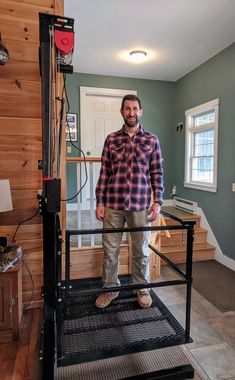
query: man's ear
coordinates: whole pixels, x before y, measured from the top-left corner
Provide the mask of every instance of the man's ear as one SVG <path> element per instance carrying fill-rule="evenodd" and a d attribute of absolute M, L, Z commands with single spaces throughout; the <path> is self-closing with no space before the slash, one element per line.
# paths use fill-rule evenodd
<path fill-rule="evenodd" d="M 143 113 L 143 109 L 141 109 L 140 112 L 140 117 L 142 117 Z"/>

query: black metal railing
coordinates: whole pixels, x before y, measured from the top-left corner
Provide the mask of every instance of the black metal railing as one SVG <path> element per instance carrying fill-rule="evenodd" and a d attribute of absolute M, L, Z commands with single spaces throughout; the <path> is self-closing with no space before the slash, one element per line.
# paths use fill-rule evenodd
<path fill-rule="evenodd" d="M 191 297 L 192 279 L 192 263 L 193 247 L 194 227 L 195 221 L 186 221 L 166 212 L 162 211 L 163 215 L 169 217 L 177 222 L 176 224 L 164 226 L 130 227 L 107 229 L 66 230 L 65 245 L 65 275 L 64 280 L 58 278 L 58 302 L 57 335 L 58 345 L 57 349 L 58 355 L 58 365 L 66 365 L 85 361 L 96 360 L 102 358 L 102 347 L 99 346 L 99 353 L 86 353 L 79 351 L 80 347 L 77 348 L 71 347 L 71 358 L 66 358 L 63 349 L 65 342 L 69 341 L 69 335 L 73 330 L 73 342 L 74 340 L 74 334 L 81 332 L 81 328 L 76 322 L 76 317 L 80 321 L 83 317 L 82 313 L 85 307 L 84 321 L 97 314 L 100 321 L 100 310 L 96 310 L 92 305 L 85 306 L 84 300 L 88 300 L 88 304 L 91 298 L 94 306 L 94 297 L 101 293 L 117 291 L 121 293 L 120 300 L 122 296 L 125 298 L 128 291 L 137 290 L 143 288 L 154 288 L 178 285 L 186 285 L 186 298 L 185 329 L 183 329 L 159 299 L 155 302 L 154 307 L 161 315 L 152 319 L 158 322 L 165 317 L 163 315 L 165 312 L 167 321 L 170 325 L 170 329 L 176 329 L 179 335 L 175 336 L 171 333 L 164 342 L 164 337 L 148 342 L 145 341 L 142 346 L 142 351 L 157 348 L 186 343 L 192 341 L 190 337 Z M 185 272 L 176 264 L 157 248 L 149 243 L 149 248 L 165 262 L 179 277 L 178 279 L 151 282 L 147 284 L 132 284 L 128 281 L 121 281 L 121 286 L 103 289 L 101 281 L 94 281 L 94 285 L 86 287 L 86 280 L 71 280 L 70 265 L 70 242 L 72 236 L 79 235 L 115 233 L 147 231 L 155 232 L 166 230 L 187 230 L 186 259 L 186 268 Z M 108 353 L 106 346 L 104 349 L 104 357 L 115 356 L 123 353 L 123 349 L 111 348 Z M 127 348 L 127 353 L 132 352 L 141 351 L 141 347 L 132 342 Z M 109 309 L 108 314 L 117 313 L 118 307 L 122 311 L 121 299 L 115 310 Z M 96 327 L 87 326 L 84 331 L 95 331 Z M 64 331 L 63 322 L 68 327 L 67 336 Z M 77 299 L 82 300 L 82 307 L 79 303 Z M 62 273 L 61 268 L 58 268 L 58 273 Z M 103 328 L 99 327 L 100 331 L 104 332 Z M 71 328 L 70 321 L 74 324 Z M 128 322 L 129 327 L 132 322 Z M 103 322 L 99 322 L 102 326 Z M 70 349 L 66 348 L 66 352 Z"/>

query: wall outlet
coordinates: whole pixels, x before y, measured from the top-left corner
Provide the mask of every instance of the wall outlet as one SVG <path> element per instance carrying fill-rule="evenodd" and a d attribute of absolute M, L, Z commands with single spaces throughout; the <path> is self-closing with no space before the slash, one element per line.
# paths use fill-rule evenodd
<path fill-rule="evenodd" d="M 232 192 L 235 192 L 235 183 L 232 183 Z"/>
<path fill-rule="evenodd" d="M 71 153 L 71 146 L 67 146 L 67 153 Z"/>

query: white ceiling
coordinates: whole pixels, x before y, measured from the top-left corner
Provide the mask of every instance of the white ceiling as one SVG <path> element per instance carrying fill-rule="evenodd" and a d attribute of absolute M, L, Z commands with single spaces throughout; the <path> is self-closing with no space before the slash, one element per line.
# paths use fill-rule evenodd
<path fill-rule="evenodd" d="M 228 46 L 235 41 L 235 0 L 64 0 L 65 16 L 75 18 L 75 47 L 73 60 L 74 72 L 147 79 L 175 81 Z M 136 49 L 146 50 L 147 54 L 146 62 L 141 64 L 130 63 L 127 58 L 130 51 Z"/>

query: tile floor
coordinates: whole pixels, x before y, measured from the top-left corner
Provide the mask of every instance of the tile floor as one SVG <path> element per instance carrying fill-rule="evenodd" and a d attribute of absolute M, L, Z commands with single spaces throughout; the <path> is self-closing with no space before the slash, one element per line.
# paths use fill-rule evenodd
<path fill-rule="evenodd" d="M 223 313 L 216 308 L 208 301 L 196 291 L 193 288 L 192 295 L 191 324 L 191 336 L 194 342 L 184 346 L 191 354 L 210 380 L 235 380 L 235 311 Z M 186 288 L 183 284 L 179 286 L 163 287 L 154 289 L 157 294 L 178 321 L 184 326 L 185 320 L 185 304 Z M 164 265 L 161 269 L 161 278 L 158 280 L 169 279 L 174 279 L 179 277 L 169 268 Z"/>

